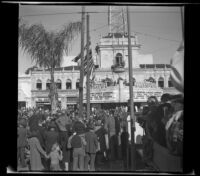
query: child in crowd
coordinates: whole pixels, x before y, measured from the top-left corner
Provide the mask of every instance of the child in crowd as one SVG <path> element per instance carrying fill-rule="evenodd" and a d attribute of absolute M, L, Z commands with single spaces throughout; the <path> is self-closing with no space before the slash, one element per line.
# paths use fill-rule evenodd
<path fill-rule="evenodd" d="M 62 153 L 62 152 L 59 147 L 58 143 L 54 143 L 56 144 L 53 144 L 50 154 L 46 157 L 50 158 L 51 162 L 50 170 L 51 169 L 53 171 L 61 171 L 61 169 L 59 163 L 62 159 L 63 158 Z"/>

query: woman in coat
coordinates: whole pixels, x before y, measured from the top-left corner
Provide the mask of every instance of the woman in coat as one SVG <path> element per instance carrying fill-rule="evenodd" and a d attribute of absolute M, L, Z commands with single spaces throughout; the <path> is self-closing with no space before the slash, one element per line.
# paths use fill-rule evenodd
<path fill-rule="evenodd" d="M 41 154 L 45 156 L 46 158 L 46 152 L 43 150 L 37 137 L 37 131 L 32 131 L 30 135 L 28 141 L 30 148 L 30 167 L 31 171 L 40 171 L 44 170 L 44 166 L 42 165 L 41 158 Z"/>

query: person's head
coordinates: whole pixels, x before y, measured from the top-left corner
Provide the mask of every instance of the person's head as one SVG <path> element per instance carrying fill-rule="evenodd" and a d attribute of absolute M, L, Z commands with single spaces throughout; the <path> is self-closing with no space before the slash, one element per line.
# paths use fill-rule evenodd
<path fill-rule="evenodd" d="M 167 93 L 166 93 L 162 95 L 161 98 L 161 102 L 164 103 L 165 103 L 171 99 L 171 95 Z"/>
<path fill-rule="evenodd" d="M 55 151 L 59 151 L 60 149 L 59 144 L 58 143 L 54 143 L 52 146 L 51 150 L 52 152 Z"/>
<path fill-rule="evenodd" d="M 173 107 L 175 112 L 181 110 L 183 110 L 183 99 L 174 99 L 176 100 L 172 100 L 171 103 Z"/>
<path fill-rule="evenodd" d="M 150 96 L 147 101 L 148 106 L 154 106 L 158 105 L 158 101 L 156 97 L 154 96 Z"/>

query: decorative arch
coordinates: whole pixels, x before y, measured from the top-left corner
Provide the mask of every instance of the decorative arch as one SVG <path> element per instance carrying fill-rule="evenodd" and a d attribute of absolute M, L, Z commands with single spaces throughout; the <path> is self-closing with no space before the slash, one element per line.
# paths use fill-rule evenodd
<path fill-rule="evenodd" d="M 36 84 L 36 89 L 38 90 L 42 90 L 42 81 L 39 79 L 37 79 Z"/>
<path fill-rule="evenodd" d="M 123 66 L 124 68 L 123 62 L 124 64 L 123 59 L 123 57 L 121 53 L 117 53 L 115 57 L 115 62 L 117 66 Z"/>
<path fill-rule="evenodd" d="M 71 79 L 67 79 L 66 84 L 66 89 L 72 89 L 72 83 Z"/>
<path fill-rule="evenodd" d="M 46 89 L 49 90 L 50 90 L 50 88 L 51 82 L 49 78 L 46 82 Z"/>
<path fill-rule="evenodd" d="M 171 77 L 169 77 L 168 82 L 168 87 L 174 87 L 172 83 L 172 81 Z"/>
<path fill-rule="evenodd" d="M 162 88 L 164 87 L 164 78 L 163 77 L 159 77 L 158 82 L 158 86 Z"/>
<path fill-rule="evenodd" d="M 62 81 L 59 79 L 57 79 L 56 82 L 56 86 L 58 90 L 61 90 L 62 85 Z"/>
<path fill-rule="evenodd" d="M 77 79 L 76 82 L 76 89 L 79 89 L 80 79 Z"/>

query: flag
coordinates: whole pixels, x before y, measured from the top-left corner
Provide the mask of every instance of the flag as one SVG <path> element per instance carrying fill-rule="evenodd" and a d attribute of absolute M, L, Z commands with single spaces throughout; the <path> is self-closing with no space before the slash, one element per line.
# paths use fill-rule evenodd
<path fill-rule="evenodd" d="M 86 57 L 85 55 L 84 64 L 83 62 L 84 66 L 84 77 L 87 73 L 87 65 L 88 63 L 89 65 L 89 74 L 91 75 L 92 72 L 94 67 L 94 62 L 92 56 L 92 52 L 90 49 L 89 54 L 89 59 L 88 57 L 89 61 L 87 64 L 87 55 Z"/>
<path fill-rule="evenodd" d="M 182 93 L 183 93 L 184 89 L 184 43 L 182 42 L 179 47 L 176 51 L 171 60 L 171 70 L 170 75 L 172 82 L 173 86 L 179 91 Z"/>
<path fill-rule="evenodd" d="M 89 58 L 88 56 L 89 62 L 89 74 L 92 75 L 94 70 L 95 64 L 94 66 L 94 61 L 92 55 L 91 42 L 89 42 Z M 86 52 L 83 62 L 84 72 L 84 76 L 87 75 L 87 54 Z M 81 52 L 79 55 L 75 57 L 72 61 L 77 62 L 79 61 L 81 57 Z M 85 54 L 87 47 L 87 43 L 86 46 L 84 48 L 84 52 Z"/>

